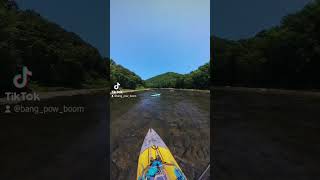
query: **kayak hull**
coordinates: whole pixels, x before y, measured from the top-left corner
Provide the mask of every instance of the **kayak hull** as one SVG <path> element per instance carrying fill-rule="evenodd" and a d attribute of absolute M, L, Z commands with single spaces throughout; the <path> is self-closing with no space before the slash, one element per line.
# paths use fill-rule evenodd
<path fill-rule="evenodd" d="M 146 136 L 141 149 L 138 162 L 137 175 L 137 180 L 144 180 L 144 175 L 146 170 L 150 165 L 151 162 L 158 157 L 160 157 L 163 164 L 164 164 L 163 169 L 165 172 L 168 179 L 169 180 L 176 180 L 178 176 L 182 180 L 186 179 L 181 169 L 170 151 L 158 134 L 152 129 L 149 129 L 149 130 Z"/>

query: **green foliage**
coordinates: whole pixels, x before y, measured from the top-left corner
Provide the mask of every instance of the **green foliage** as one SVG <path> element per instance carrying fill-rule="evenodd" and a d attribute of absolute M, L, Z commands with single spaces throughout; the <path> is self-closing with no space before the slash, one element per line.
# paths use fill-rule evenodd
<path fill-rule="evenodd" d="M 214 75 L 213 82 L 216 85 L 253 86 L 288 88 L 320 88 L 320 78 L 319 73 L 320 61 L 320 0 L 311 3 L 298 13 L 286 16 L 283 20 L 281 25 L 258 33 L 255 37 L 244 40 L 234 41 L 225 40 L 214 37 L 211 39 L 213 46 L 211 54 L 213 55 L 213 71 Z"/>
<path fill-rule="evenodd" d="M 206 63 L 206 64 L 200 67 L 196 70 L 187 75 L 188 76 L 190 76 L 191 82 L 191 88 L 196 89 L 208 89 L 209 87 L 210 78 L 209 63 Z"/>
<path fill-rule="evenodd" d="M 176 83 L 178 80 L 181 81 L 183 77 L 183 75 L 177 73 L 171 72 L 167 72 L 169 73 L 162 74 L 154 77 L 147 80 L 146 79 L 146 83 L 147 87 L 160 88 L 171 88 L 176 86 Z"/>
<path fill-rule="evenodd" d="M 12 10 L 14 6 L 14 2 L 7 6 L 9 1 L 1 0 L 0 3 L 0 45 L 1 89 L 8 89 L 12 88 L 12 79 L 14 74 L 17 73 L 17 67 L 23 65 L 27 66 L 33 73 L 32 80 L 40 84 L 38 85 L 53 86 L 80 87 L 89 80 L 96 79 L 107 79 L 108 71 L 108 61 L 102 58 L 97 49 L 85 42 L 77 35 L 71 32 L 68 32 L 58 25 L 48 21 L 32 10 L 28 10 L 24 11 L 16 9 Z"/>
<path fill-rule="evenodd" d="M 111 75 L 110 73 L 111 80 L 111 84 L 116 84 L 118 81 L 121 85 L 121 88 L 130 89 L 134 89 L 144 86 L 144 82 L 138 75 L 131 71 L 127 69 L 122 66 L 117 64 L 112 60 L 111 59 L 110 65 L 110 69 Z"/>
<path fill-rule="evenodd" d="M 197 89 L 207 89 L 209 88 L 210 76 L 209 67 L 209 63 L 206 63 L 206 64 L 200 67 L 196 70 L 188 74 L 183 75 L 171 72 L 170 72 L 156 76 L 147 80 L 146 79 L 146 83 L 147 87 L 158 88 L 176 88 Z"/>

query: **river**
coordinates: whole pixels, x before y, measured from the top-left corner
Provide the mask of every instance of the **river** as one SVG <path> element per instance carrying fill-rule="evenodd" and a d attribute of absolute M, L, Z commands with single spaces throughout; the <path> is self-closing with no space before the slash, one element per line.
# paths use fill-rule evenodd
<path fill-rule="evenodd" d="M 162 138 L 175 157 L 188 179 L 194 179 L 200 176 L 201 172 L 206 168 L 210 160 L 210 94 L 208 93 L 174 90 L 154 90 L 136 94 L 137 98 L 112 98 L 110 106 L 111 110 L 111 158 L 112 162 L 111 169 L 112 174 L 111 179 L 134 179 L 136 175 L 138 157 L 143 140 L 149 128 L 154 128 Z M 160 97 L 151 97 L 155 93 L 161 93 Z"/>
<path fill-rule="evenodd" d="M 108 120 L 108 98 L 104 95 L 88 95 L 58 98 L 44 101 L 36 105 L 45 106 L 85 106 L 85 113 L 47 114 L 18 113 L 6 114 L 0 113 L 0 140 L 1 144 L 0 179 L 13 180 L 21 179 L 28 180 L 73 180 L 85 180 L 90 179 L 105 180 L 109 166 L 109 162 L 107 158 L 108 143 L 110 139 L 111 165 L 112 179 L 134 179 L 136 175 L 136 170 L 140 147 L 149 128 L 154 128 L 166 143 L 189 179 L 197 178 L 208 164 L 210 157 L 210 123 L 209 119 L 210 111 L 210 103 L 209 94 L 197 92 L 161 90 L 136 93 L 137 97 L 133 98 L 112 98 L 110 106 L 112 120 Z M 233 90 L 222 90 L 213 90 L 212 98 L 214 125 L 213 133 L 214 141 L 214 178 L 223 180 L 236 179 L 245 179 L 249 180 L 278 178 L 283 180 L 290 179 L 319 179 L 320 126 L 320 96 L 312 93 L 297 93 Z M 154 93 L 161 93 L 161 97 L 150 97 Z M 109 132 L 108 123 L 112 131 Z M 1 113 L 5 108 L 1 107 Z"/>
<path fill-rule="evenodd" d="M 263 90 L 246 89 L 238 90 L 230 87 L 229 90 L 223 89 L 213 91 L 213 97 L 212 101 L 214 110 L 213 114 L 214 122 L 214 146 L 213 151 L 215 163 L 214 174 L 214 179 L 225 180 L 235 179 L 258 180 L 268 180 L 272 179 L 291 180 L 319 179 L 320 145 L 320 98 L 319 93 L 305 92 L 279 91 L 275 90 L 270 92 Z"/>
<path fill-rule="evenodd" d="M 13 180 L 86 180 L 92 179 L 97 180 L 104 180 L 107 175 L 108 162 L 106 154 L 108 149 L 107 145 L 108 139 L 107 123 L 108 121 L 108 109 L 107 96 L 101 95 L 87 95 L 83 96 L 79 96 L 55 98 L 50 100 L 44 100 L 39 103 L 25 103 L 20 105 L 27 107 L 40 107 L 53 106 L 62 108 L 64 106 L 73 107 L 84 107 L 84 111 L 76 113 L 48 113 L 44 114 L 24 113 L 17 113 L 13 112 L 14 105 L 11 106 L 12 114 L 3 114 L 4 110 L 1 106 L 0 120 L 0 138 L 1 146 L 0 150 L 1 156 L 0 166 L 1 168 L 0 179 Z"/>
<path fill-rule="evenodd" d="M 2 171 L 0 179 L 13 180 L 21 179 L 26 180 L 86 180 L 90 179 L 99 180 L 105 180 L 109 167 L 112 173 L 110 179 L 135 179 L 138 158 L 140 149 L 148 128 L 153 128 L 158 132 L 172 152 L 184 172 L 189 179 L 198 177 L 210 161 L 210 119 L 210 105 L 209 93 L 205 93 L 182 91 L 161 90 L 156 92 L 162 93 L 160 97 L 150 97 L 156 91 L 135 92 L 136 98 L 110 98 L 111 121 L 109 117 L 109 104 L 107 95 L 83 95 L 68 97 L 60 97 L 42 101 L 38 103 L 29 103 L 17 104 L 26 107 L 36 106 L 41 108 L 48 106 L 64 108 L 62 106 L 75 107 L 84 107 L 85 112 L 70 113 L 21 113 L 13 112 L 15 104 L 11 104 L 11 114 L 4 114 L 4 106 L 1 106 L 0 113 L 1 124 L 0 129 L 1 157 L 0 166 Z M 111 150 L 111 168 L 106 155 Z M 110 140 L 111 149 L 107 147 Z"/>

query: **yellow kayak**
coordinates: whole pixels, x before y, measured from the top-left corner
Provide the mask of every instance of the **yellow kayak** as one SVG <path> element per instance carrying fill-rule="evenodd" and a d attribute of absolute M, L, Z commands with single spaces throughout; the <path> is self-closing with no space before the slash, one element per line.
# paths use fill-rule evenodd
<path fill-rule="evenodd" d="M 144 140 L 140 153 L 138 162 L 137 175 L 137 180 L 187 180 L 187 179 L 168 148 L 160 137 L 153 129 L 149 129 L 149 130 Z"/>

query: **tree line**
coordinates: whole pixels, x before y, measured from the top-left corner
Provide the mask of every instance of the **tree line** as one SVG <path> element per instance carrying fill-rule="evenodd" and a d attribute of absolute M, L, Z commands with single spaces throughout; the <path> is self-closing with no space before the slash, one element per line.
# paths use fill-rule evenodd
<path fill-rule="evenodd" d="M 111 84 L 120 83 L 122 88 L 133 89 L 141 87 L 159 87 L 190 88 L 205 89 L 209 87 L 209 63 L 203 66 L 189 74 L 172 76 L 169 73 L 146 81 L 142 80 L 138 75 L 109 59 L 101 56 L 97 49 L 83 40 L 76 34 L 65 30 L 57 24 L 50 22 L 33 10 L 20 10 L 15 1 L 9 0 L 0 0 L 0 70 L 1 92 L 12 90 L 17 90 L 13 86 L 12 79 L 16 73 L 21 73 L 22 66 L 27 66 L 33 73 L 31 83 L 41 86 L 48 87 L 60 87 L 82 88 L 89 84 L 101 84 L 107 86 Z"/>
<path fill-rule="evenodd" d="M 147 87 L 156 88 L 169 88 L 190 89 L 209 89 L 210 82 L 210 78 L 209 63 L 204 64 L 206 65 L 201 66 L 196 70 L 191 72 L 188 74 L 180 74 L 172 72 L 165 73 L 146 80 L 146 85 Z"/>
<path fill-rule="evenodd" d="M 113 84 L 120 83 L 121 87 L 121 88 L 130 89 L 134 89 L 145 86 L 144 81 L 138 75 L 126 68 L 118 64 L 113 60 L 111 60 L 110 65 L 110 72 L 111 84 Z"/>
<path fill-rule="evenodd" d="M 45 86 L 81 87 L 85 84 L 95 83 L 97 79 L 108 82 L 109 68 L 109 60 L 101 56 L 97 49 L 84 41 L 76 34 L 65 30 L 58 25 L 45 19 L 39 14 L 32 10 L 19 10 L 17 4 L 11 0 L 0 0 L 0 73 L 1 71 L 0 80 L 1 82 L 0 87 L 1 91 L 13 89 L 12 79 L 22 66 L 27 66 L 33 73 L 32 82 Z"/>
<path fill-rule="evenodd" d="M 142 80 L 138 75 L 124 67 L 118 64 L 111 60 L 110 66 L 111 70 L 111 83 L 113 84 L 120 83 L 122 88 L 128 89 L 145 88 L 163 88 L 198 89 L 209 89 L 210 80 L 209 63 L 207 63 L 196 70 L 188 74 L 180 74 L 172 72 L 165 73 L 151 78 L 146 80 Z"/>
<path fill-rule="evenodd" d="M 212 47 L 211 52 L 213 62 L 211 68 L 213 69 L 211 73 L 213 85 L 223 85 L 238 86 L 259 87 L 289 88 L 300 89 L 316 89 L 320 88 L 320 78 L 319 74 L 320 62 L 320 1 L 316 0 L 307 5 L 300 11 L 294 14 L 289 15 L 283 18 L 281 25 L 262 31 L 255 36 L 251 38 L 234 41 L 227 40 L 216 37 L 211 38 Z"/>
<path fill-rule="evenodd" d="M 262 31 L 255 36 L 251 38 L 234 41 L 213 37 L 211 39 L 211 58 L 213 63 L 207 63 L 191 73 L 183 75 L 175 73 L 166 73 L 144 81 L 137 75 L 131 71 L 100 55 L 97 49 L 84 41 L 76 34 L 65 30 L 58 25 L 47 20 L 37 13 L 31 10 L 21 11 L 14 1 L 0 0 L 0 82 L 0 89 L 3 91 L 14 88 L 12 82 L 12 78 L 19 70 L 22 65 L 28 66 L 33 72 L 32 82 L 47 86 L 81 87 L 85 84 L 95 83 L 99 80 L 109 82 L 109 73 L 112 83 L 121 82 L 124 88 L 153 87 L 163 87 L 184 88 L 205 89 L 209 88 L 210 76 L 212 85 L 223 85 L 257 87 L 296 88 L 320 88 L 320 77 L 318 71 L 320 64 L 320 0 L 315 0 L 298 12 L 287 16 L 283 18 L 281 25 Z"/>

